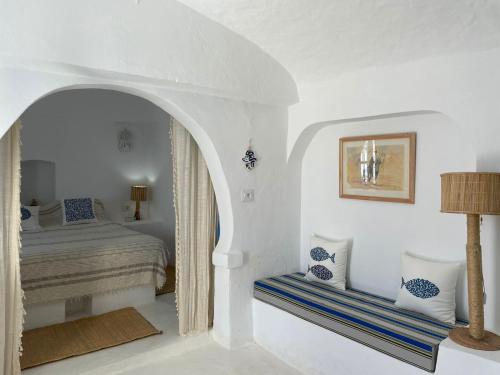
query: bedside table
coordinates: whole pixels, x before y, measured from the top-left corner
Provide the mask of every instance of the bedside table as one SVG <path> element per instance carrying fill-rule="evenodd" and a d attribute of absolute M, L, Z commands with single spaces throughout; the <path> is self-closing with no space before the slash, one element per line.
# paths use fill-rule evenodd
<path fill-rule="evenodd" d="M 120 224 L 129 229 L 145 234 L 151 235 L 156 237 L 161 238 L 162 221 L 156 220 L 144 219 L 146 220 L 133 221 L 127 222 L 129 221 L 124 221 L 120 223 Z"/>

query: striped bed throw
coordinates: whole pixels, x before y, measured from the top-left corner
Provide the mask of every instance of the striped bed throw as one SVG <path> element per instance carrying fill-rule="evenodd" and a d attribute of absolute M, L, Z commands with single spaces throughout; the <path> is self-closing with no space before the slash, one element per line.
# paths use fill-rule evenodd
<path fill-rule="evenodd" d="M 150 285 L 159 289 L 164 285 L 166 278 L 165 272 L 166 260 L 163 240 L 128 229 L 121 225 L 104 221 L 100 223 L 47 227 L 41 232 L 22 232 L 21 277 L 21 282 L 26 298 L 25 305 L 44 303 L 75 298 L 140 286 Z"/>
<path fill-rule="evenodd" d="M 424 315 L 399 308 L 394 305 L 394 301 L 353 289 L 339 290 L 324 284 L 305 280 L 303 272 L 269 278 L 256 281 L 254 289 L 254 298 L 279 308 L 305 320 L 335 332 L 386 354 L 431 372 L 435 370 L 439 344 L 454 326 L 428 317 Z M 465 325 L 467 322 L 457 322 L 457 325 Z"/>

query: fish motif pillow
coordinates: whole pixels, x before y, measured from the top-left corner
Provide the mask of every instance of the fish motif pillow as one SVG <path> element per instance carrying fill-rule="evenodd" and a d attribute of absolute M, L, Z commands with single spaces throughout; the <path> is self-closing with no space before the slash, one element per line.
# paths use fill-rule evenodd
<path fill-rule="evenodd" d="M 405 253 L 401 257 L 402 274 L 399 292 L 396 302 L 396 306 L 424 314 L 444 322 L 454 324 L 456 319 L 455 315 L 456 305 L 455 298 L 457 281 L 460 268 L 460 262 L 451 262 L 435 261 L 418 257 Z"/>
<path fill-rule="evenodd" d="M 22 206 L 20 211 L 21 217 L 21 226 L 23 231 L 38 231 L 43 230 L 39 223 L 39 212 L 40 206 Z"/>
<path fill-rule="evenodd" d="M 334 241 L 312 235 L 310 248 L 308 252 L 308 266 L 305 278 L 311 281 L 326 283 L 336 288 L 345 290 L 346 282 L 346 273 L 348 254 L 348 248 L 349 242 L 345 240 Z"/>

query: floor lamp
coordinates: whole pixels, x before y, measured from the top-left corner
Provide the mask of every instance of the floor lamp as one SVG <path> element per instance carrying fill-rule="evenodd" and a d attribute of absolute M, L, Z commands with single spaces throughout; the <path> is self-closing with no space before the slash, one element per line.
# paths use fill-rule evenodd
<path fill-rule="evenodd" d="M 441 211 L 449 213 L 461 213 L 467 215 L 467 243 L 466 247 L 468 292 L 469 328 L 454 328 L 450 333 L 449 337 L 458 344 L 467 347 L 480 350 L 500 350 L 500 336 L 484 330 L 484 318 L 483 295 L 484 289 L 482 267 L 482 258 L 480 242 L 480 215 L 500 215 L 500 173 L 489 173 L 474 172 L 470 173 L 446 173 L 441 175 Z"/>

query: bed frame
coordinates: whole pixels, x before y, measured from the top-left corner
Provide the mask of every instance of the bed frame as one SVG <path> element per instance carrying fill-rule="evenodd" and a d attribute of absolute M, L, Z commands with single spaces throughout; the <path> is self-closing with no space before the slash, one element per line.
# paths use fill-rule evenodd
<path fill-rule="evenodd" d="M 74 300 L 59 301 L 25 306 L 26 315 L 24 325 L 24 330 L 28 330 L 40 327 L 59 323 L 90 315 L 97 315 L 122 308 L 127 307 L 137 307 L 149 304 L 155 302 L 155 287 L 151 285 L 146 285 L 117 290 L 111 292 L 93 295 L 82 300 L 76 312 L 74 308 L 69 308 L 69 304 L 76 305 Z"/>

